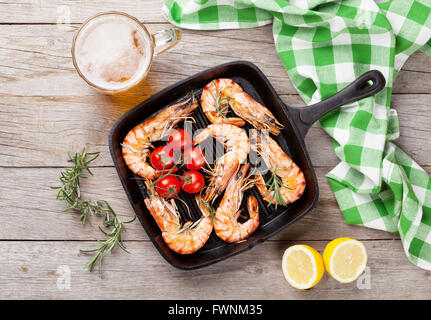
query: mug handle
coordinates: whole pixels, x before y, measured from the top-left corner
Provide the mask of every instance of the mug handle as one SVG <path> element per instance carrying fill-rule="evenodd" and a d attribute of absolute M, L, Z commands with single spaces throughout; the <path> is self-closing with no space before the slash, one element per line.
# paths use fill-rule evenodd
<path fill-rule="evenodd" d="M 179 29 L 174 28 L 170 28 L 170 29 L 163 30 L 156 33 L 152 35 L 154 44 L 154 55 L 156 56 L 175 46 L 181 38 L 181 33 Z"/>

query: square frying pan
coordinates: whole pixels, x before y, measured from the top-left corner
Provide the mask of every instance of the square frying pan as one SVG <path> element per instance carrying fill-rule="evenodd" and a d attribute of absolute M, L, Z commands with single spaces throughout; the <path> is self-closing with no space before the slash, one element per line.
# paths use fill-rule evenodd
<path fill-rule="evenodd" d="M 266 77 L 256 65 L 245 61 L 237 61 L 220 65 L 196 74 L 165 89 L 149 98 L 125 114 L 114 124 L 109 137 L 110 152 L 121 182 L 129 200 L 138 218 L 150 239 L 163 257 L 172 265 L 181 269 L 196 269 L 212 264 L 248 250 L 279 233 L 303 217 L 316 205 L 318 198 L 318 188 L 317 179 L 305 145 L 304 138 L 312 124 L 327 113 L 341 106 L 370 96 L 380 91 L 385 85 L 385 79 L 379 71 L 375 70 L 366 73 L 332 97 L 307 107 L 291 107 L 283 103 Z M 307 184 L 305 192 L 301 198 L 287 207 L 268 205 L 262 198 L 255 187 L 246 191 L 245 198 L 248 192 L 258 198 L 259 208 L 260 224 L 256 232 L 243 242 L 229 244 L 220 239 L 213 233 L 203 248 L 190 255 L 180 255 L 169 249 L 162 238 L 160 230 L 144 203 L 145 187 L 144 182 L 128 168 L 123 159 L 121 144 L 128 131 L 166 107 L 189 98 L 192 91 L 200 99 L 201 92 L 208 83 L 217 78 L 229 78 L 236 82 L 253 98 L 268 108 L 279 122 L 283 124 L 284 128 L 275 140 L 304 173 Z M 179 197 L 189 205 L 190 213 L 195 220 L 200 219 L 201 213 L 192 195 L 180 192 Z M 193 130 L 204 128 L 210 124 L 199 106 L 194 113 L 195 122 Z M 190 220 L 186 207 L 182 203 L 176 202 L 184 222 Z"/>

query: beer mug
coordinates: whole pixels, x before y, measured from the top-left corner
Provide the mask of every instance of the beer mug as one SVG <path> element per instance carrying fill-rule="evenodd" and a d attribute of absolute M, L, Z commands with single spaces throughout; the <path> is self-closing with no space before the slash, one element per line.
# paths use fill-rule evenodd
<path fill-rule="evenodd" d="M 97 15 L 86 20 L 76 33 L 73 39 L 72 50 L 73 63 L 79 75 L 92 87 L 105 94 L 114 94 L 126 92 L 140 84 L 146 77 L 149 71 L 154 57 L 171 48 L 180 40 L 181 34 L 179 30 L 174 28 L 164 30 L 151 35 L 147 29 L 138 19 L 125 13 L 119 12 L 105 12 Z"/>

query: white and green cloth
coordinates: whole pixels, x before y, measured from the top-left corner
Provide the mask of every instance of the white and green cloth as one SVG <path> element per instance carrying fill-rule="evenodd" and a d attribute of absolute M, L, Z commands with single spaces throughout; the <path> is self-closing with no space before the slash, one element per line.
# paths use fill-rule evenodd
<path fill-rule="evenodd" d="M 419 48 L 431 56 L 431 0 L 395 0 L 383 1 L 361 0 L 166 0 L 162 11 L 167 20 L 178 27 L 202 30 L 248 28 L 256 27 L 272 23 L 276 49 L 294 85 L 307 104 L 315 103 L 333 95 L 367 71 L 376 69 L 382 72 L 387 82 L 386 88 L 376 95 L 345 106 L 324 116 L 319 123 L 333 139 L 334 151 L 341 161 L 327 176 L 345 219 L 349 223 L 399 233 L 406 253 L 410 261 L 422 268 L 431 270 L 431 180 L 429 175 L 415 162 L 391 141 L 399 137 L 397 112 L 390 108 L 392 88 L 395 77 L 408 57 Z"/>

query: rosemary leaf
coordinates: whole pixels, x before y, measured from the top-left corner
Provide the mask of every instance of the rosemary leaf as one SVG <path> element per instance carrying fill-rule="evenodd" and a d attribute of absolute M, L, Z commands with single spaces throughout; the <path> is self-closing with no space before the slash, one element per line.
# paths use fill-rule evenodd
<path fill-rule="evenodd" d="M 214 81 L 214 85 L 217 89 L 217 91 L 215 94 L 210 88 L 210 94 L 211 94 L 213 98 L 215 103 L 214 106 L 218 115 L 222 116 L 225 119 L 227 119 L 227 114 L 229 110 L 229 104 L 223 101 L 227 101 L 231 99 L 230 97 L 221 98 L 221 92 L 217 87 L 216 83 Z"/>

